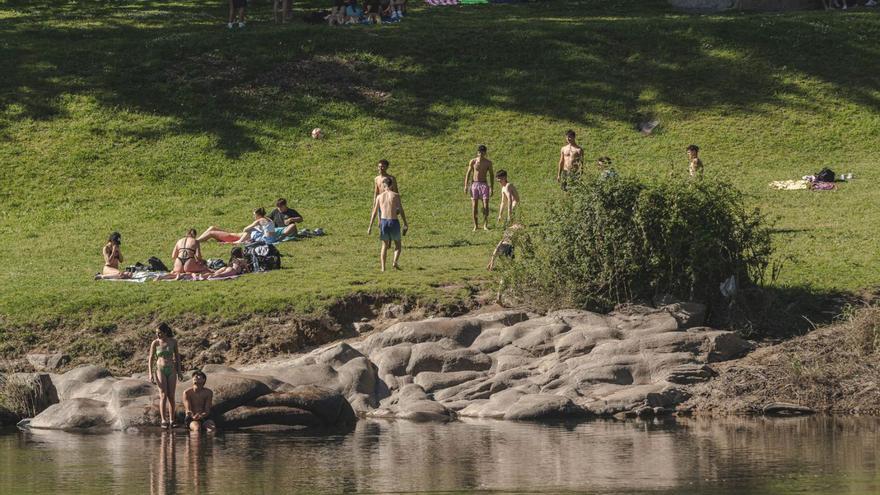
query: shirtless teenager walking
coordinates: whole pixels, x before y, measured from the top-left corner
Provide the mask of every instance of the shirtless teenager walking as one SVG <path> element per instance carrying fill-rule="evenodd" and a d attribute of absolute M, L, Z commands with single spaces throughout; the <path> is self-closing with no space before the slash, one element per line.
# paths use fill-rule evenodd
<path fill-rule="evenodd" d="M 385 177 L 382 182 L 383 188 L 382 193 L 376 196 L 371 215 L 368 230 L 369 236 L 378 213 L 379 222 L 380 239 L 382 243 L 380 251 L 380 262 L 381 272 L 385 271 L 387 251 L 393 240 L 395 244 L 393 259 L 393 267 L 399 270 L 399 258 L 402 248 L 401 235 L 405 235 L 408 230 L 408 225 L 402 205 L 399 194 L 392 190 L 393 181 L 391 177 Z M 402 231 L 400 220 L 404 221 Z"/>
<path fill-rule="evenodd" d="M 386 177 L 392 180 L 391 189 L 392 191 L 399 194 L 398 183 L 395 176 L 388 174 L 387 171 L 389 164 L 388 160 L 383 159 L 378 161 L 378 175 L 374 178 L 373 189 L 373 201 L 375 204 L 376 197 L 383 192 L 383 181 Z"/>
<path fill-rule="evenodd" d="M 572 182 L 576 181 L 579 176 L 583 157 L 583 149 L 576 142 L 576 133 L 572 130 L 568 130 L 565 134 L 567 144 L 561 148 L 557 171 L 556 179 L 560 184 L 562 190 L 566 191 Z"/>
<path fill-rule="evenodd" d="M 478 202 L 482 202 L 482 206 L 484 230 L 489 230 L 488 224 L 489 208 L 489 199 L 493 192 L 494 182 L 493 163 L 485 157 L 488 148 L 484 145 L 479 145 L 477 149 L 477 157 L 469 161 L 464 182 L 464 190 L 465 194 L 470 194 L 472 202 L 473 231 L 476 231 L 478 227 Z"/>

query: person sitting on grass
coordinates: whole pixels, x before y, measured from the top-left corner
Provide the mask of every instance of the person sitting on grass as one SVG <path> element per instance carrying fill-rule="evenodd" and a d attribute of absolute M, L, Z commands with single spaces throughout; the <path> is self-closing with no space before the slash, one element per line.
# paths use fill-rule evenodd
<path fill-rule="evenodd" d="M 171 272 L 178 275 L 188 273 L 194 274 L 199 273 L 203 273 L 208 271 L 207 264 L 203 258 L 201 252 L 200 243 L 196 238 L 196 229 L 189 229 L 185 237 L 176 242 L 172 252 L 173 268 Z"/>
<path fill-rule="evenodd" d="M 120 263 L 124 261 L 120 248 L 121 244 L 121 234 L 118 232 L 112 232 L 109 236 L 107 241 L 102 249 L 102 254 L 104 261 L 102 272 L 95 276 L 95 280 L 130 279 L 132 273 L 120 270 Z"/>
<path fill-rule="evenodd" d="M 381 0 L 365 0 L 365 8 L 364 13 L 368 22 L 375 24 L 382 24 L 381 15 Z"/>
<path fill-rule="evenodd" d="M 596 160 L 596 166 L 602 179 L 607 179 L 618 176 L 612 167 L 612 159 L 606 156 L 602 156 Z"/>
<path fill-rule="evenodd" d="M 330 14 L 326 19 L 329 25 L 341 25 L 345 24 L 346 20 L 345 9 L 345 0 L 334 0 L 333 6 Z"/>
<path fill-rule="evenodd" d="M 383 192 L 375 198 L 368 229 L 368 236 L 372 231 L 373 225 L 378 213 L 379 219 L 380 239 L 382 243 L 380 251 L 380 268 L 384 273 L 386 263 L 387 251 L 392 241 L 396 244 L 393 259 L 393 267 L 400 270 L 399 259 L 402 248 L 401 235 L 405 235 L 408 230 L 408 225 L 399 195 L 391 190 L 392 180 L 388 176 L 383 181 Z M 402 232 L 398 214 L 403 222 Z"/>
<path fill-rule="evenodd" d="M 268 243 L 272 243 L 277 241 L 275 226 L 274 222 L 266 216 L 264 208 L 260 207 L 253 210 L 254 221 L 244 228 L 243 232 L 232 233 L 214 226 L 210 226 L 206 231 L 199 236 L 197 240 L 201 242 L 212 239 L 226 243 L 240 243 L 264 241 Z"/>
<path fill-rule="evenodd" d="M 399 21 L 404 16 L 405 8 L 405 0 L 392 0 L 391 5 L 392 12 L 391 15 L 392 19 Z"/>
<path fill-rule="evenodd" d="M 230 259 L 228 265 L 215 271 L 204 279 L 209 280 L 217 280 L 237 276 L 249 271 L 249 264 L 246 258 L 245 258 L 243 249 L 237 246 L 232 249 Z"/>
<path fill-rule="evenodd" d="M 288 208 L 286 198 L 280 198 L 275 202 L 276 208 L 269 213 L 268 218 L 274 222 L 275 226 L 275 235 L 279 240 L 288 237 L 294 237 L 297 233 L 297 223 L 302 223 L 304 218 L 294 209 Z"/>
<path fill-rule="evenodd" d="M 245 28 L 245 10 L 247 6 L 247 0 L 229 0 L 229 4 L 228 29 L 233 29 L 237 12 L 238 22 L 238 28 Z"/>
<path fill-rule="evenodd" d="M 686 151 L 689 163 L 688 168 L 689 176 L 692 178 L 703 178 L 703 164 L 699 157 L 699 146 L 692 144 L 686 148 Z"/>
<path fill-rule="evenodd" d="M 212 433 L 216 427 L 214 422 L 210 418 L 213 396 L 213 392 L 204 386 L 206 382 L 207 378 L 204 372 L 197 370 L 192 373 L 192 387 L 186 390 L 183 394 L 183 401 L 186 414 L 185 421 L 190 431 L 197 432 L 204 430 Z"/>
<path fill-rule="evenodd" d="M 345 15 L 346 13 L 346 24 L 357 24 L 361 22 L 364 13 L 362 8 L 358 4 L 357 0 L 346 0 Z"/>
<path fill-rule="evenodd" d="M 496 173 L 496 178 L 502 187 L 501 192 L 501 201 L 499 206 L 498 221 L 502 221 L 503 212 L 506 212 L 506 217 L 505 223 L 511 222 L 515 209 L 519 203 L 519 197 L 518 192 L 514 185 L 508 181 L 507 173 L 503 168 Z"/>

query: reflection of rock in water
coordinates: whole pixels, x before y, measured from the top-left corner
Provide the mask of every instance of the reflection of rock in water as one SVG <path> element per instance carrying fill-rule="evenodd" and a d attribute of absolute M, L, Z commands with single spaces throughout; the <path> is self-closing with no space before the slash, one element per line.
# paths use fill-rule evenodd
<path fill-rule="evenodd" d="M 280 433 L 225 432 L 217 435 L 141 434 L 83 435 L 41 430 L 0 437 L 0 458 L 6 459 L 0 483 L 0 493 L 143 492 L 149 483 L 155 493 L 337 493 L 345 491 L 408 492 L 435 490 L 583 491 L 764 494 L 777 492 L 781 482 L 791 493 L 872 493 L 877 484 L 880 448 L 877 432 L 880 422 L 874 418 L 843 418 L 813 417 L 778 420 L 733 418 L 642 422 L 600 421 L 546 424 L 472 419 L 448 423 L 420 423 L 404 421 L 365 420 L 346 433 L 310 433 L 306 430 Z"/>
<path fill-rule="evenodd" d="M 365 416 L 444 421 L 459 417 L 531 420 L 625 413 L 644 417 L 667 413 L 689 396 L 685 386 L 710 379 L 715 375 L 707 363 L 731 359 L 748 349 L 748 345 L 733 333 L 700 327 L 703 309 L 698 305 L 675 304 L 658 309 L 635 307 L 607 315 L 575 310 L 558 311 L 542 317 L 514 310 L 457 318 L 441 318 L 399 323 L 357 342 L 333 344 L 309 353 L 240 371 L 224 366 L 207 366 L 208 384 L 215 392 L 214 415 L 223 428 L 265 425 L 327 426 L 353 422 L 353 410 Z M 142 378 L 116 379 L 99 367 L 81 367 L 53 379 L 61 401 L 36 417 L 30 425 L 37 428 L 125 428 L 158 424 L 153 387 Z M 178 386 L 178 402 L 184 388 Z"/>

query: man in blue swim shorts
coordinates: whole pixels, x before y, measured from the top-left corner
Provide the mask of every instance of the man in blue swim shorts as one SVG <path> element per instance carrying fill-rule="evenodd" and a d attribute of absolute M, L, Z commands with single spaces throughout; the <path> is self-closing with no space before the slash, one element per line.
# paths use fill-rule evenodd
<path fill-rule="evenodd" d="M 382 243 L 380 251 L 380 262 L 381 272 L 385 271 L 387 251 L 393 241 L 395 245 L 393 259 L 393 267 L 399 270 L 399 258 L 402 247 L 401 238 L 408 232 L 408 225 L 399 195 L 392 190 L 393 180 L 389 177 L 385 177 L 382 181 L 383 192 L 375 197 L 368 230 L 368 235 L 372 234 L 372 229 L 378 213 L 379 221 L 380 239 Z M 401 229 L 401 219 L 403 224 Z"/>

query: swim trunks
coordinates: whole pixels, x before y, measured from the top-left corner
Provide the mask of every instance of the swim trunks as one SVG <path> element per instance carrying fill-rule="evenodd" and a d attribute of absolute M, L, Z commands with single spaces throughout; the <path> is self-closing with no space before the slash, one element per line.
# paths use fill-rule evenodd
<path fill-rule="evenodd" d="M 399 220 L 395 219 L 380 219 L 379 228 L 380 236 L 380 240 L 386 241 L 401 241 L 401 228 Z"/>
<path fill-rule="evenodd" d="M 482 199 L 489 199 L 490 193 L 489 185 L 485 182 L 474 181 L 471 185 L 471 195 L 473 200 Z"/>

